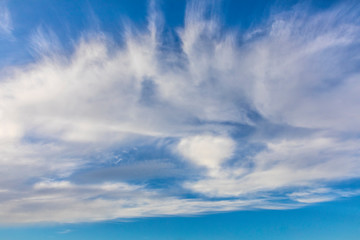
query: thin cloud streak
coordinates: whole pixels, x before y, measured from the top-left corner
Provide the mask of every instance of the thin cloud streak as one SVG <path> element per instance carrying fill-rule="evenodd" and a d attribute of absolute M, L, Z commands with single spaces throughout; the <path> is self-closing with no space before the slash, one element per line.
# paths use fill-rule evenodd
<path fill-rule="evenodd" d="M 4 3 L 0 3 L 0 36 L 3 35 L 5 35 L 10 36 L 13 30 L 11 15 Z"/>

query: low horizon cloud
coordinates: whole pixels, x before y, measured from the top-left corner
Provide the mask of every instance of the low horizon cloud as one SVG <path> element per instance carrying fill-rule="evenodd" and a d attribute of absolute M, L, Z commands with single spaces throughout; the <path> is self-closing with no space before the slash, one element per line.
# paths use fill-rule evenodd
<path fill-rule="evenodd" d="M 85 33 L 75 41 L 72 53 L 67 54 L 55 30 L 40 26 L 32 31 L 28 44 L 37 57 L 32 63 L 5 66 L 1 69 L 0 86 L 0 224 L 67 223 L 88 222 L 141 217 L 191 215 L 222 211 L 262 209 L 290 209 L 360 194 L 360 189 L 351 184 L 360 177 L 360 81 L 360 24 L 359 5 L 348 2 L 320 11 L 312 11 L 309 6 L 298 4 L 290 10 L 272 14 L 260 24 L 242 32 L 229 29 L 222 25 L 216 12 L 209 16 L 209 10 L 212 6 L 204 1 L 192 1 L 187 4 L 184 25 L 170 33 L 163 30 L 166 23 L 161 13 L 154 4 L 150 4 L 147 29 L 140 30 L 129 23 L 125 24 L 124 32 L 116 40 L 100 30 Z M 0 5 L 0 33 L 10 34 L 12 30 L 9 11 Z"/>

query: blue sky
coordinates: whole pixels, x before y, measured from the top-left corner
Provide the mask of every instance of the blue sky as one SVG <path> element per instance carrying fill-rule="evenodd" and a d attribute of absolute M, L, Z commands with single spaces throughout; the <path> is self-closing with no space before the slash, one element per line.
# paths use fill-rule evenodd
<path fill-rule="evenodd" d="M 356 1 L 169 1 L 84 1 L 7 0 L 0 2 L 0 201 L 0 238 L 9 239 L 79 239 L 252 239 L 355 239 L 358 222 L 353 219 L 359 214 L 360 138 L 359 90 L 360 6 Z"/>

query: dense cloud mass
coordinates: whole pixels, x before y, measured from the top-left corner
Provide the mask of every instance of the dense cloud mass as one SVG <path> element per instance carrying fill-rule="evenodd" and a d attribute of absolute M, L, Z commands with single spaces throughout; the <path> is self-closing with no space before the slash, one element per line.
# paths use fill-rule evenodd
<path fill-rule="evenodd" d="M 360 18 L 358 5 L 343 4 L 318 13 L 303 5 L 296 5 L 292 10 L 271 15 L 265 22 L 242 33 L 222 27 L 216 14 L 209 16 L 207 4 L 195 1 L 188 4 L 183 27 L 175 31 L 171 42 L 163 30 L 165 23 L 159 11 L 151 7 L 147 30 L 139 30 L 129 25 L 125 28 L 121 45 L 101 31 L 85 34 L 77 41 L 70 55 L 62 52 L 61 42 L 51 30 L 35 29 L 29 43 L 40 57 L 34 62 L 19 66 L 7 66 L 1 69 L 0 82 L 0 218 L 1 224 L 16 223 L 97 221 L 111 219 L 171 215 L 197 214 L 205 212 L 250 209 L 287 209 L 359 194 L 359 190 L 349 185 L 339 186 L 356 180 L 360 174 L 360 93 Z M 0 35 L 11 35 L 12 28 L 10 11 L 0 5 Z"/>

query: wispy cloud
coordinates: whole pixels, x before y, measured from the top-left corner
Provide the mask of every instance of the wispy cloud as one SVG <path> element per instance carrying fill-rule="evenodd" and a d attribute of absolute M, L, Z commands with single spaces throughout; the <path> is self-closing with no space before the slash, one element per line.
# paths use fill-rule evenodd
<path fill-rule="evenodd" d="M 43 56 L 52 55 L 56 55 L 60 54 L 61 46 L 61 45 L 55 33 L 51 30 L 46 30 L 42 27 L 38 27 L 34 33 L 32 35 L 30 40 L 32 48 L 36 54 L 43 57 Z"/>
<path fill-rule="evenodd" d="M 67 229 L 59 232 L 57 233 L 61 234 L 67 234 L 73 231 L 71 229 Z"/>
<path fill-rule="evenodd" d="M 314 13 L 299 5 L 289 11 L 273 15 L 263 24 L 240 34 L 222 27 L 215 13 L 209 16 L 208 5 L 203 2 L 191 2 L 187 7 L 184 27 L 176 31 L 181 44 L 165 42 L 163 28 L 165 24 L 154 5 L 149 15 L 149 26 L 145 31 L 127 29 L 124 35 L 125 44 L 119 48 L 109 36 L 101 32 L 84 35 L 75 44 L 73 54 L 61 54 L 62 47 L 55 30 L 34 29 L 30 44 L 42 58 L 26 66 L 12 67 L 0 80 L 0 201 L 3 210 L 0 214 L 1 223 L 62 222 L 100 221 L 108 219 L 201 213 L 205 212 L 247 209 L 286 209 L 358 194 L 356 189 L 342 190 L 332 184 L 359 177 L 360 172 L 359 147 L 360 115 L 358 109 L 360 105 L 359 63 L 360 37 L 358 7 L 347 4 L 339 5 L 325 11 Z M 122 169 L 130 170 L 134 177 L 113 175 L 125 173 Z M 11 29 L 10 19 L 6 29 Z"/>
<path fill-rule="evenodd" d="M 11 15 L 9 11 L 5 5 L 4 3 L 0 3 L 0 35 L 2 34 L 6 35 L 10 35 L 12 33 L 13 27 L 11 17 Z"/>

